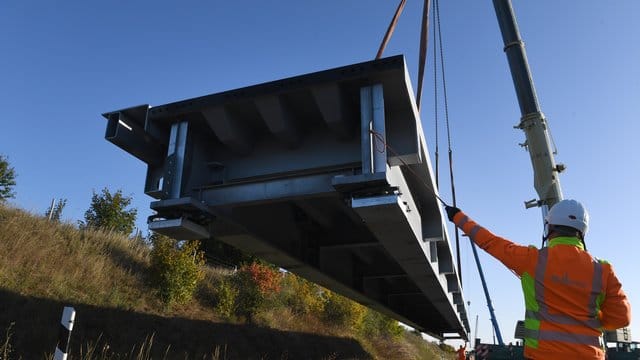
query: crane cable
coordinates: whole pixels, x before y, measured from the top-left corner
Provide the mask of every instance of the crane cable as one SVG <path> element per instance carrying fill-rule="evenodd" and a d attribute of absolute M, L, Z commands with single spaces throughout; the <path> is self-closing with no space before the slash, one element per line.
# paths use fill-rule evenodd
<path fill-rule="evenodd" d="M 438 84 L 437 67 L 438 61 L 436 49 L 439 49 L 440 66 L 442 81 L 446 128 L 447 132 L 448 152 L 449 170 L 453 207 L 457 206 L 453 165 L 453 152 L 451 143 L 450 126 L 444 60 L 444 51 L 443 47 L 439 4 L 439 0 L 434 0 L 433 6 L 435 15 L 433 41 L 434 71 L 434 89 L 435 133 L 436 146 L 435 151 L 435 181 L 436 189 L 439 189 L 439 153 L 438 118 Z M 430 0 L 424 0 L 419 53 L 418 84 L 416 99 L 417 109 L 420 113 L 423 82 L 426 59 L 429 22 Z M 376 60 L 381 57 L 394 31 L 400 15 L 404 8 L 406 0 L 401 0 L 390 23 L 377 53 Z M 405 165 L 407 169 L 419 178 L 418 174 L 411 168 L 385 140 L 382 135 L 370 129 L 370 133 Z M 462 279 L 459 232 L 458 228 L 454 226 L 455 236 L 457 269 L 459 281 L 462 287 Z M 448 205 L 427 182 L 421 182 L 444 206 Z"/>
<path fill-rule="evenodd" d="M 434 66 L 434 98 L 435 119 L 436 133 L 436 150 L 435 154 L 436 166 L 436 184 L 438 184 L 439 170 L 439 155 L 438 151 L 439 147 L 438 140 L 438 78 L 437 73 L 438 55 L 439 55 L 442 84 L 444 108 L 444 112 L 447 136 L 448 155 L 450 182 L 453 206 L 457 207 L 454 172 L 453 169 L 453 152 L 452 147 L 450 125 L 448 103 L 448 96 L 446 82 L 444 52 L 444 48 L 442 39 L 439 0 L 434 0 L 434 44 L 433 48 Z M 457 262 L 459 280 L 462 286 L 461 256 L 460 253 L 460 240 L 459 229 L 455 227 L 456 258 Z"/>
<path fill-rule="evenodd" d="M 452 199 L 453 206 L 457 208 L 455 185 L 453 166 L 453 152 L 451 142 L 448 102 L 445 72 L 444 53 L 441 28 L 439 4 L 439 0 L 434 0 L 434 15 L 435 19 L 434 24 L 435 31 L 438 35 L 438 39 L 440 60 L 440 66 L 442 77 L 443 97 L 445 110 L 445 116 L 447 135 L 449 168 Z M 469 241 L 472 249 L 487 301 L 487 305 L 490 313 L 493 329 L 498 338 L 499 345 L 503 345 L 502 338 L 493 307 L 477 252 L 476 245 L 470 236 Z M 457 262 L 460 285 L 462 288 L 462 277 L 460 253 L 459 231 L 457 226 L 455 227 L 456 248 Z M 434 105 L 437 107 L 437 103 Z"/>
<path fill-rule="evenodd" d="M 421 179 L 421 176 L 413 169 L 391 145 L 386 142 L 383 135 L 373 130 L 369 130 L 369 133 L 375 137 L 377 141 L 373 145 L 375 151 L 383 153 L 386 149 L 402 163 L 408 171 L 415 175 L 417 179 Z M 438 200 L 445 206 L 449 206 L 438 194 L 427 181 L 421 180 L 421 184 Z M 382 149 L 379 149 L 377 145 L 378 141 L 382 145 Z"/>
<path fill-rule="evenodd" d="M 430 5 L 430 0 L 424 0 L 423 14 L 422 21 L 420 44 L 419 65 L 419 74 L 417 94 L 417 104 L 418 112 L 420 109 L 420 100 L 422 92 L 422 86 L 424 74 L 424 68 L 426 55 L 428 31 L 428 21 Z M 383 135 L 373 130 L 369 130 L 369 133 L 375 137 L 377 141 L 373 145 L 375 151 L 382 152 L 386 149 L 400 161 L 406 168 L 410 172 L 415 175 L 418 180 L 422 178 L 409 164 L 404 161 L 397 151 L 390 145 L 386 142 Z M 401 0 L 390 23 L 377 53 L 376 59 L 380 58 L 390 38 L 393 33 L 399 17 L 403 10 L 406 0 Z M 445 206 L 449 206 L 438 194 L 427 181 L 422 180 L 421 183 L 431 194 Z M 378 143 L 382 144 L 383 149 L 378 149 Z"/>
<path fill-rule="evenodd" d="M 436 147 L 436 188 L 438 188 L 439 176 L 438 132 L 437 93 L 437 83 L 436 32 L 438 36 L 438 40 L 443 88 L 443 94 L 445 110 L 445 117 L 447 132 L 449 167 L 453 206 L 456 207 L 456 200 L 453 169 L 453 153 L 451 143 L 448 102 L 444 64 L 444 52 L 442 44 L 442 39 L 439 6 L 439 0 L 434 0 L 434 9 L 436 20 L 434 23 L 434 80 L 435 93 Z M 416 98 L 416 104 L 419 113 L 421 106 L 421 101 L 427 50 L 427 44 L 429 25 L 430 0 L 424 0 L 419 53 L 418 86 Z M 400 16 L 406 3 L 406 0 L 401 0 L 389 25 L 376 55 L 376 59 L 380 59 L 394 31 Z M 398 154 L 384 139 L 382 135 L 370 129 L 370 133 L 379 141 L 406 166 L 408 170 L 418 177 L 418 175 Z M 423 184 L 444 206 L 448 205 L 427 182 L 423 180 Z M 458 270 L 460 269 L 459 232 L 456 226 L 455 231 Z M 460 283 L 462 283 L 462 278 L 460 270 L 459 273 Z"/>
<path fill-rule="evenodd" d="M 435 178 L 436 186 L 439 190 L 439 128 L 438 97 L 438 65 L 436 53 L 437 53 L 436 29 L 436 25 L 434 21 L 433 42 L 433 46 L 434 82 L 434 116 L 435 150 L 434 154 L 435 160 Z M 435 7 L 435 1 L 434 4 Z"/>
<path fill-rule="evenodd" d="M 426 60 L 428 32 L 429 28 L 429 15 L 431 4 L 431 0 L 424 0 L 423 7 L 423 14 L 421 24 L 421 32 L 419 54 L 418 83 L 416 102 L 418 111 L 420 111 L 423 80 Z M 389 25 L 376 55 L 376 60 L 381 57 L 394 31 L 400 16 L 406 3 L 406 0 L 401 0 Z M 382 135 L 370 129 L 370 133 L 390 152 L 399 159 L 403 165 L 418 178 L 420 177 L 385 140 Z M 449 145 L 449 158 L 451 163 L 452 156 L 450 135 L 449 134 L 448 105 L 444 76 L 444 67 L 441 66 L 442 70 L 447 128 L 447 132 Z M 440 201 L 443 205 L 449 206 L 426 181 L 422 181 L 422 185 Z M 443 55 L 441 34 L 439 34 L 440 44 L 440 56 L 442 64 L 444 57 Z M 437 29 L 440 33 L 439 7 L 434 3 L 438 16 Z M 455 188 L 452 186 L 454 205 L 455 207 Z M 437 122 L 436 125 L 436 147 L 438 147 L 437 134 Z M 438 177 L 436 173 L 436 188 L 438 185 Z M 377 143 L 374 147 L 376 151 L 385 151 L 377 149 Z M 435 48 L 435 37 L 436 35 L 434 30 L 434 50 Z M 456 227 L 456 240 L 458 237 L 458 232 Z M 458 267 L 460 267 L 460 261 L 458 255 Z M 450 172 L 452 173 L 452 165 L 450 165 Z M 437 68 L 433 71 L 437 74 Z M 436 84 L 436 95 L 437 93 L 437 82 Z M 433 27 L 436 28 L 435 22 Z M 460 242 L 457 240 L 456 245 Z M 452 180 L 453 176 L 451 173 Z"/>

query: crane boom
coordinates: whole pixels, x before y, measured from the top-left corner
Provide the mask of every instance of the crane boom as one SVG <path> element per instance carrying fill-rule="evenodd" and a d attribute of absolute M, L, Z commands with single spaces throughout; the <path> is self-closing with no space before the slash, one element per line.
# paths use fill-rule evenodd
<path fill-rule="evenodd" d="M 520 123 L 515 127 L 524 131 L 526 139 L 524 145 L 530 154 L 534 175 L 534 186 L 540 199 L 524 202 L 527 208 L 538 206 L 542 208 L 543 217 L 547 213 L 548 209 L 563 198 L 562 192 L 558 175 L 565 167 L 555 163 L 554 154 L 551 144 L 549 131 L 546 120 L 541 110 L 537 96 L 523 43 L 521 39 L 511 0 L 493 0 L 494 8 L 504 43 L 504 48 L 508 61 L 521 113 Z M 489 309 L 492 325 L 497 336 L 499 345 L 503 346 L 504 344 L 483 273 L 473 241 L 471 244 Z"/>
<path fill-rule="evenodd" d="M 508 61 L 521 113 L 520 123 L 515 127 L 525 131 L 526 140 L 524 144 L 530 155 L 534 173 L 534 186 L 540 199 L 525 202 L 525 207 L 541 206 L 544 215 L 548 209 L 563 198 L 562 192 L 558 175 L 565 167 L 561 164 L 556 164 L 550 138 L 548 125 L 540 107 L 534 85 L 523 42 L 521 39 L 513 8 L 510 0 L 492 0 L 504 43 L 504 48 Z"/>

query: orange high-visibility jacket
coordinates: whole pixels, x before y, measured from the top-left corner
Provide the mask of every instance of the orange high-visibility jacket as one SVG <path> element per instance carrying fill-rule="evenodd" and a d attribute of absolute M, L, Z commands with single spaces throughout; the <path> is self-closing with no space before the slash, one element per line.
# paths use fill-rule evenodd
<path fill-rule="evenodd" d="M 585 251 L 580 240 L 574 237 L 558 237 L 550 240 L 547 247 L 539 249 L 533 246 L 522 246 L 495 235 L 472 220 L 462 211 L 454 216 L 454 223 L 467 234 L 476 244 L 496 258 L 520 277 L 525 300 L 525 357 L 533 359 L 604 359 L 604 352 L 600 337 L 603 329 L 612 330 L 627 326 L 630 322 L 631 312 L 630 305 L 610 264 L 601 260 L 596 260 Z"/>
<path fill-rule="evenodd" d="M 465 360 L 467 359 L 466 354 L 466 350 L 464 348 L 460 348 L 456 351 L 457 355 L 457 360 Z"/>

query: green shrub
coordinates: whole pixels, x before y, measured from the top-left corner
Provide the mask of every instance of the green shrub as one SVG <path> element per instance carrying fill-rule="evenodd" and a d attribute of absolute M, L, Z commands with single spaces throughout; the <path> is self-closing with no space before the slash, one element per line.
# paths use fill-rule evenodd
<path fill-rule="evenodd" d="M 185 303 L 191 299 L 198 284 L 204 277 L 203 266 L 205 262 L 203 252 L 199 250 L 199 241 L 192 241 L 180 242 L 162 235 L 156 234 L 152 234 L 151 239 L 153 244 L 153 248 L 151 252 L 151 272 L 152 284 L 156 287 L 161 298 L 168 305 L 175 303 Z"/>
<path fill-rule="evenodd" d="M 361 331 L 365 336 L 372 337 L 378 337 L 380 336 L 395 339 L 399 339 L 404 331 L 397 321 L 390 318 L 374 310 L 367 308 L 362 323 Z"/>
<path fill-rule="evenodd" d="M 322 317 L 329 325 L 346 327 L 355 330 L 361 329 L 363 319 L 366 311 L 365 307 L 347 298 L 332 292 L 327 292 L 323 308 Z"/>
<path fill-rule="evenodd" d="M 456 349 L 452 346 L 442 342 L 438 344 L 438 346 L 442 351 L 450 353 L 455 353 L 456 351 Z"/>
<path fill-rule="evenodd" d="M 217 284 L 215 288 L 215 309 L 218 314 L 228 319 L 232 317 L 236 312 L 236 302 L 238 297 L 239 291 L 228 278 L 222 278 Z"/>
<path fill-rule="evenodd" d="M 291 273 L 287 273 L 283 280 L 283 284 L 280 299 L 281 304 L 291 310 L 293 314 L 302 315 L 319 313 L 323 310 L 324 295 L 324 291 L 318 286 L 313 283 L 306 280 Z"/>
<path fill-rule="evenodd" d="M 254 315 L 264 308 L 268 301 L 274 298 L 281 288 L 281 275 L 278 270 L 270 266 L 257 263 L 253 263 L 240 268 L 234 277 L 236 289 L 238 290 L 238 295 L 236 299 L 236 314 L 245 317 L 248 321 L 252 321 Z"/>

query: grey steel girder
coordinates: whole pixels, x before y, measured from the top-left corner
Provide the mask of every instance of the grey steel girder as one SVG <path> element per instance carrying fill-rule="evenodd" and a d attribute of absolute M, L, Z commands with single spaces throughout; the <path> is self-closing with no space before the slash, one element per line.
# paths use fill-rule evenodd
<path fill-rule="evenodd" d="M 202 239 L 206 250 L 208 239 L 216 239 L 253 254 L 436 337 L 451 333 L 467 338 L 469 323 L 441 207 L 434 196 L 437 192 L 424 136 L 403 56 L 395 56 L 157 106 L 143 105 L 102 114 L 108 119 L 106 139 L 148 164 L 144 193 L 156 199 L 150 206 L 157 214 L 149 219 L 149 229 L 180 239 Z"/>

